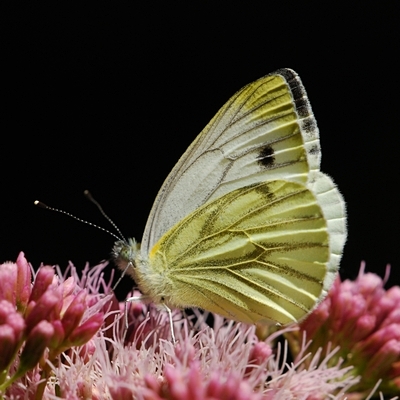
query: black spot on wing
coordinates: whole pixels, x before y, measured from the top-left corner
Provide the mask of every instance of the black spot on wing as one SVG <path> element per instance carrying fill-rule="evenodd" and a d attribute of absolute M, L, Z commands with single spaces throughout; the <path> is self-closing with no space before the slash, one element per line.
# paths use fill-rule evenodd
<path fill-rule="evenodd" d="M 274 152 L 273 148 L 269 145 L 268 145 L 264 147 L 263 147 L 258 154 L 257 160 L 260 165 L 265 168 L 270 168 L 275 162 Z"/>
<path fill-rule="evenodd" d="M 310 107 L 309 102 L 307 97 L 303 97 L 305 98 L 302 98 L 295 100 L 296 110 L 300 118 L 306 118 L 310 116 L 311 115 L 310 111 Z"/>
<path fill-rule="evenodd" d="M 301 126 L 303 130 L 307 133 L 313 133 L 316 131 L 317 127 L 317 126 L 316 122 L 314 118 L 307 118 L 302 121 L 302 125 Z"/>
<path fill-rule="evenodd" d="M 312 146 L 309 150 L 309 154 L 314 155 L 318 155 L 320 152 L 320 147 L 316 145 Z"/>

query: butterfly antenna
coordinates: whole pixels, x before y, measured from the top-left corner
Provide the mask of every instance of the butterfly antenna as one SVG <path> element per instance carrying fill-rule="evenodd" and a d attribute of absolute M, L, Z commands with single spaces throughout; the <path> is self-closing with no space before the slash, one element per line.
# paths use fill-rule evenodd
<path fill-rule="evenodd" d="M 95 200 L 89 191 L 90 190 L 86 190 L 85 189 L 84 194 L 88 200 L 95 204 L 101 213 L 109 222 L 114 228 L 118 233 L 122 239 L 126 242 L 128 241 L 126 239 L 118 227 L 112 220 L 104 211 L 100 204 Z"/>
<path fill-rule="evenodd" d="M 123 240 L 126 241 L 124 237 L 121 234 L 122 238 L 118 236 L 112 232 L 106 229 L 87 221 L 77 217 L 76 216 L 65 211 L 61 210 L 48 206 L 44 203 L 40 201 L 36 200 L 34 204 L 42 208 L 61 213 L 73 218 L 79 221 L 94 227 L 107 233 L 111 235 L 115 238 L 119 240 Z"/>

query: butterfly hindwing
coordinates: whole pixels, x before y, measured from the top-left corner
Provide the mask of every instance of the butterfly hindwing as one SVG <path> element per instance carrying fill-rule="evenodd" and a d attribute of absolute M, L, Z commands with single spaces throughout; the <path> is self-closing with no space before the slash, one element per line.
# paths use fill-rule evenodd
<path fill-rule="evenodd" d="M 330 255 L 328 225 L 315 195 L 305 186 L 297 183 L 279 180 L 251 185 L 231 192 L 201 207 L 167 232 L 154 247 L 149 257 L 149 262 L 155 269 L 163 271 L 164 278 L 170 286 L 164 300 L 173 306 L 197 306 L 243 322 L 275 322 L 284 324 L 301 319 L 315 306 L 322 293 Z"/>

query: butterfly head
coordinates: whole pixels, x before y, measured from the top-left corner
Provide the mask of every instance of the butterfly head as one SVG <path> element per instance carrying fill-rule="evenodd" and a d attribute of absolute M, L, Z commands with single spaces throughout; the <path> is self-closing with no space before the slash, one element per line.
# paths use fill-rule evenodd
<path fill-rule="evenodd" d="M 136 265 L 135 261 L 139 252 L 140 248 L 140 244 L 136 242 L 135 238 L 130 238 L 128 241 L 120 240 L 114 244 L 112 252 L 113 258 L 117 266 L 123 271 L 125 271 L 131 275 Z"/>

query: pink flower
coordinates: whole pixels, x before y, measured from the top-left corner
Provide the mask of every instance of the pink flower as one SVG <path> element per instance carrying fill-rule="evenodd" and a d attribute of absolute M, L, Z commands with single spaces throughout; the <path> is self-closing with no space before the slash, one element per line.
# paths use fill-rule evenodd
<path fill-rule="evenodd" d="M 103 313 L 99 313 L 92 316 L 82 324 L 74 329 L 72 333 L 70 334 L 69 338 L 69 342 L 74 346 L 79 346 L 84 344 L 88 342 L 94 335 L 99 329 L 102 325 L 104 321 L 104 317 Z"/>
<path fill-rule="evenodd" d="M 17 352 L 23 333 L 25 327 L 25 323 L 21 315 L 16 311 L 14 306 L 8 300 L 0 300 L 0 371 L 6 370 L 10 365 Z"/>
<path fill-rule="evenodd" d="M 53 281 L 54 277 L 54 271 L 52 267 L 48 266 L 43 266 L 38 270 L 29 299 L 31 301 L 38 301 L 48 288 Z"/>
<path fill-rule="evenodd" d="M 320 347 L 324 348 L 340 346 L 340 350 L 332 361 L 333 363 L 341 357 L 344 361 L 344 366 L 354 366 L 352 372 L 354 376 L 361 376 L 360 382 L 352 388 L 352 391 L 368 394 L 378 381 L 382 380 L 378 390 L 387 395 L 394 395 L 400 393 L 400 372 L 398 366 L 400 362 L 400 288 L 396 286 L 386 291 L 384 287 L 384 281 L 376 275 L 371 273 L 364 273 L 365 264 L 362 263 L 359 275 L 355 281 L 337 279 L 327 297 L 317 309 L 304 321 L 300 324 L 301 332 L 306 332 L 307 338 L 313 340 L 310 350 L 314 352 Z"/>
<path fill-rule="evenodd" d="M 193 327 L 188 320 L 179 313 L 174 313 L 173 317 L 177 342 L 175 346 L 170 340 L 163 339 L 164 329 L 157 329 L 162 326 L 168 326 L 168 318 L 165 312 L 160 312 L 151 307 L 147 307 L 147 317 L 137 329 L 141 332 L 148 331 L 147 337 L 138 334 L 131 345 L 125 347 L 118 338 L 113 342 L 111 359 L 109 353 L 100 350 L 97 354 L 101 367 L 103 380 L 113 399 L 163 399 L 180 400 L 186 399 L 207 400 L 224 398 L 239 399 L 265 399 L 284 400 L 292 398 L 305 399 L 320 396 L 324 398 L 337 392 L 342 393 L 350 386 L 358 381 L 354 377 L 344 377 L 350 368 L 343 369 L 338 362 L 333 368 L 328 366 L 326 360 L 318 355 L 312 360 L 310 369 L 305 369 L 303 361 L 308 358 L 306 346 L 302 346 L 301 360 L 295 365 L 289 366 L 289 371 L 285 372 L 279 359 L 286 359 L 287 353 L 276 354 L 272 346 L 277 334 L 265 342 L 260 342 L 256 335 L 255 327 L 228 321 L 214 314 L 214 329 L 205 324 L 205 316 L 198 315 L 197 326 Z M 63 371 L 57 370 L 57 376 L 63 375 Z M 153 327 L 150 331 L 143 324 Z"/>
<path fill-rule="evenodd" d="M 23 253 L 21 252 L 18 256 L 16 263 L 17 267 L 17 276 L 16 293 L 17 299 L 16 297 L 17 309 L 22 312 L 23 312 L 28 302 L 30 296 L 31 290 L 31 279 L 32 279 L 30 266 L 25 258 Z"/>
<path fill-rule="evenodd" d="M 164 379 L 162 382 L 155 380 L 152 375 L 145 376 L 145 386 L 142 390 L 140 396 L 145 400 L 158 399 L 184 400 L 191 399 L 195 400 L 218 399 L 247 400 L 261 400 L 263 396 L 260 392 L 254 392 L 250 384 L 241 377 L 236 375 L 234 371 L 225 377 L 221 377 L 217 372 L 213 372 L 206 380 L 201 368 L 197 362 L 193 362 L 183 374 L 181 370 L 175 368 L 171 365 L 166 365 L 164 369 Z"/>
<path fill-rule="evenodd" d="M 371 393 L 378 384 L 384 393 L 393 394 L 400 386 L 400 350 L 399 321 L 400 288 L 384 291 L 382 280 L 374 275 L 361 272 L 356 282 L 338 280 L 327 298 L 314 313 L 297 328 L 290 327 L 271 334 L 271 330 L 229 321 L 219 316 L 197 311 L 190 317 L 175 309 L 172 314 L 176 343 L 172 343 L 169 317 L 165 311 L 139 302 L 119 304 L 115 296 L 99 294 L 110 292 L 111 282 L 105 283 L 101 275 L 105 264 L 92 268 L 86 267 L 80 277 L 71 264 L 64 276 L 58 268 L 41 267 L 31 283 L 31 268 L 21 254 L 17 262 L 0 265 L 0 372 L 0 397 L 9 400 L 17 398 L 70 399 L 80 398 L 126 400 L 136 399 L 203 400 L 230 399 L 234 400 L 341 399 L 361 399 Z M 282 335 L 290 338 L 293 358 L 289 358 L 289 347 Z M 208 316 L 212 317 L 212 327 L 207 325 Z M 17 286 L 23 295 L 14 294 Z M 128 332 L 124 325 L 127 318 Z"/>
<path fill-rule="evenodd" d="M 0 280 L 1 284 L 0 291 L 0 300 L 6 300 L 12 304 L 16 304 L 17 282 L 18 271 L 18 267 L 15 263 L 8 262 L 1 265 L 0 272 Z"/>
<path fill-rule="evenodd" d="M 0 265 L 0 372 L 0 395 L 6 393 L 17 396 L 17 390 L 15 384 L 20 387 L 30 379 L 41 381 L 35 392 L 38 398 L 44 393 L 46 381 L 51 371 L 49 362 L 57 362 L 60 354 L 74 346 L 82 345 L 89 341 L 100 328 L 104 320 L 102 308 L 107 299 L 96 292 L 97 302 L 93 301 L 93 295 L 89 296 L 87 290 L 78 286 L 77 281 L 72 277 L 65 281 L 64 276 L 56 276 L 53 268 L 48 266 L 41 267 L 31 283 L 31 268 L 21 252 L 16 263 L 7 263 Z M 97 269 L 97 276 L 92 274 L 92 279 L 88 279 L 92 287 L 99 285 L 101 270 L 105 267 L 100 265 Z M 37 371 L 29 378 L 30 371 Z"/>
<path fill-rule="evenodd" d="M 38 364 L 40 360 L 43 356 L 46 348 L 49 344 L 52 337 L 54 333 L 54 329 L 51 323 L 44 320 L 38 323 L 31 331 L 28 336 L 20 357 L 20 363 L 19 368 L 17 372 L 18 375 L 21 375 L 27 371 L 34 368 Z"/>
<path fill-rule="evenodd" d="M 62 304 L 62 294 L 60 290 L 50 290 L 43 293 L 43 295 L 39 298 L 37 302 L 31 301 L 28 305 L 26 316 L 27 332 L 28 334 L 41 320 L 54 321 L 60 319 L 60 311 Z"/>

